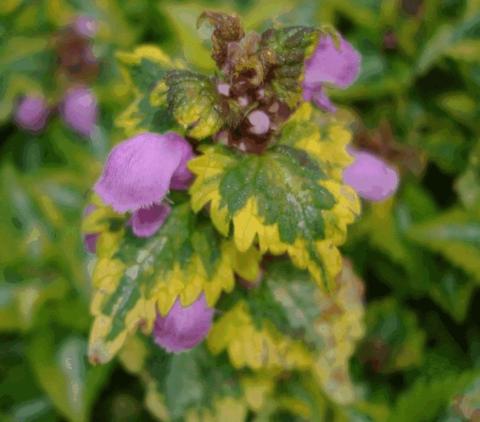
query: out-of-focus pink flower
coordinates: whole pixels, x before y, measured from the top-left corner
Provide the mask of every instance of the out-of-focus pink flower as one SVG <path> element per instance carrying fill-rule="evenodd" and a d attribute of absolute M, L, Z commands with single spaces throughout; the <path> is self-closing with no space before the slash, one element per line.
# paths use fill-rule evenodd
<path fill-rule="evenodd" d="M 192 348 L 204 340 L 208 333 L 211 327 L 214 313 L 214 309 L 210 308 L 207 304 L 203 293 L 194 303 L 187 307 L 183 307 L 178 299 L 165 317 L 157 316 L 154 326 L 153 334 L 155 342 L 167 351 L 175 353 L 181 352 Z"/>
<path fill-rule="evenodd" d="M 130 221 L 133 233 L 138 237 L 149 237 L 156 233 L 164 223 L 171 211 L 171 207 L 165 203 L 155 204 L 147 208 L 142 208 L 134 212 Z"/>
<path fill-rule="evenodd" d="M 14 119 L 17 125 L 23 129 L 36 133 L 40 132 L 44 128 L 50 111 L 47 103 L 44 98 L 37 96 L 25 96 L 19 103 L 16 109 Z"/>
<path fill-rule="evenodd" d="M 81 135 L 88 137 L 92 135 L 96 124 L 98 110 L 96 97 L 92 90 L 86 87 L 76 87 L 71 89 L 67 92 L 60 108 L 61 114 L 64 120 L 70 127 Z"/>
<path fill-rule="evenodd" d="M 143 208 L 147 208 L 154 204 L 160 204 L 172 186 L 177 189 L 185 189 L 192 176 L 185 165 L 193 155 L 191 145 L 182 137 L 172 132 L 162 135 L 146 132 L 129 139 L 119 144 L 112 149 L 106 162 L 101 176 L 94 187 L 95 192 L 99 195 L 106 204 L 111 205 L 114 210 L 120 213 L 129 211 L 133 212 Z"/>
<path fill-rule="evenodd" d="M 306 61 L 303 85 L 303 96 L 306 101 L 312 101 L 319 107 L 328 111 L 335 111 L 335 107 L 331 102 L 324 90 L 325 84 L 330 84 L 341 88 L 345 88 L 352 84 L 359 74 L 361 59 L 360 54 L 347 41 L 340 37 L 338 48 L 330 35 L 329 35 L 321 38 L 312 56 Z"/>
<path fill-rule="evenodd" d="M 354 161 L 350 166 L 346 168 L 343 174 L 343 178 L 344 182 L 354 188 L 359 195 L 363 198 L 374 202 L 384 200 L 393 195 L 397 190 L 399 183 L 399 176 L 396 170 L 375 155 L 367 152 L 350 149 L 349 152 L 354 157 Z"/>
<path fill-rule="evenodd" d="M 93 38 L 98 30 L 98 24 L 96 20 L 92 17 L 84 15 L 85 16 L 78 16 L 75 20 L 73 24 L 73 28 L 76 33 L 86 38 Z"/>

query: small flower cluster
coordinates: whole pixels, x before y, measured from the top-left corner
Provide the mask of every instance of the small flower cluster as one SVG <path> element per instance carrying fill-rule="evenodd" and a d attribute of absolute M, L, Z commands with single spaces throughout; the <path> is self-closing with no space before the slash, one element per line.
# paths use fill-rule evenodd
<path fill-rule="evenodd" d="M 129 213 L 128 224 L 136 237 L 148 237 L 154 235 L 163 225 L 170 213 L 170 205 L 165 201 L 169 190 L 187 190 L 193 180 L 187 164 L 195 155 L 189 140 L 172 131 L 162 134 L 145 132 L 122 142 L 112 149 L 102 173 L 94 188 L 95 193 L 118 213 Z M 223 75 L 215 81 L 217 91 L 225 106 L 242 116 L 232 124 L 233 130 L 224 129 L 213 135 L 213 140 L 244 152 L 261 154 L 272 135 L 294 110 L 271 93 L 267 95 L 264 88 L 270 57 L 255 57 L 260 40 L 256 34 L 244 34 L 234 18 L 209 12 L 202 17 L 220 23 L 214 31 L 213 56 Z M 360 54 L 342 37 L 323 34 L 319 39 L 313 54 L 306 60 L 302 86 L 304 101 L 311 101 L 322 110 L 329 113 L 335 112 L 335 107 L 326 94 L 326 87 L 346 88 L 357 78 L 360 68 Z M 156 343 L 169 352 L 179 352 L 193 347 L 204 339 L 211 326 L 214 310 L 208 306 L 203 293 L 192 305 L 185 307 L 177 300 L 166 317 L 157 315 L 153 333 Z M 383 200 L 394 194 L 399 182 L 398 174 L 393 168 L 372 153 L 352 148 L 348 150 L 355 160 L 343 173 L 344 182 L 350 185 L 364 198 L 371 201 Z M 85 239 L 87 250 L 95 251 L 96 233 L 90 233 Z M 85 212 L 91 212 L 90 206 Z"/>
<path fill-rule="evenodd" d="M 80 16 L 57 36 L 56 48 L 59 70 L 74 84 L 65 93 L 58 106 L 51 106 L 43 96 L 34 94 L 23 97 L 19 102 L 15 111 L 14 120 L 19 127 L 33 133 L 40 133 L 46 125 L 49 117 L 57 110 L 63 120 L 72 130 L 85 137 L 91 137 L 94 131 L 98 112 L 97 98 L 94 93 L 85 83 L 90 81 L 98 75 L 98 63 L 92 51 L 91 40 L 95 34 L 97 29 L 96 21 L 87 16 Z"/>

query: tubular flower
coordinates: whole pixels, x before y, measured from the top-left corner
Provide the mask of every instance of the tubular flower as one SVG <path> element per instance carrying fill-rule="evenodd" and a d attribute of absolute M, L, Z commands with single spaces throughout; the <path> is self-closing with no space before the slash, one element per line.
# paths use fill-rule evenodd
<path fill-rule="evenodd" d="M 183 307 L 178 299 L 165 317 L 158 316 L 155 322 L 153 334 L 155 342 L 166 351 L 176 353 L 191 349 L 204 340 L 210 330 L 215 309 L 209 308 L 203 293 L 194 303 L 187 307 Z"/>
<path fill-rule="evenodd" d="M 354 161 L 350 166 L 346 168 L 343 174 L 344 182 L 352 187 L 357 191 L 358 195 L 365 199 L 376 202 L 384 200 L 393 195 L 397 189 L 399 184 L 399 177 L 397 171 L 375 155 L 367 152 L 350 149 L 349 152 L 354 157 Z"/>
<path fill-rule="evenodd" d="M 351 44 L 341 37 L 339 39 L 339 45 L 337 46 L 331 36 L 326 36 L 321 38 L 313 54 L 306 62 L 305 72 L 303 84 L 303 96 L 306 101 L 312 101 L 319 107 L 327 111 L 334 112 L 336 109 L 326 94 L 324 88 L 326 84 L 330 84 L 340 88 L 346 88 L 354 82 L 358 75 L 360 69 L 361 57 Z"/>
<path fill-rule="evenodd" d="M 95 94 L 89 89 L 85 87 L 77 87 L 69 90 L 66 95 L 60 110 L 64 120 L 70 127 L 81 135 L 87 137 L 91 136 L 94 130 L 97 118 L 98 111 L 97 106 L 97 100 Z"/>
<path fill-rule="evenodd" d="M 40 132 L 45 126 L 49 113 L 49 108 L 46 102 L 42 97 L 36 96 L 27 96 L 20 101 L 16 110 L 14 118 L 18 126 L 26 130 L 36 133 Z"/>
<path fill-rule="evenodd" d="M 146 132 L 135 136 L 119 144 L 113 148 L 108 157 L 101 176 L 94 187 L 95 192 L 101 197 L 104 202 L 120 213 L 127 212 L 134 212 L 142 208 L 147 208 L 154 204 L 160 204 L 168 192 L 173 182 L 175 188 L 186 188 L 187 179 L 191 178 L 191 175 L 186 167 L 186 163 L 193 155 L 190 144 L 182 137 L 172 132 L 162 135 Z"/>

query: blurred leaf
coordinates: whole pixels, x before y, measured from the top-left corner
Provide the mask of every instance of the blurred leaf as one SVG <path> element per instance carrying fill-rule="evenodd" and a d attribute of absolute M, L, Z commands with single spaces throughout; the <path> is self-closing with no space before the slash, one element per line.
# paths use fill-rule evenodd
<path fill-rule="evenodd" d="M 480 280 L 480 220 L 478 216 L 458 209 L 452 209 L 427 222 L 412 226 L 408 233 L 410 238 L 423 246 L 441 254 L 448 260 L 473 276 L 478 283 Z"/>
<path fill-rule="evenodd" d="M 371 366 L 375 372 L 384 373 L 389 373 L 420 365 L 422 361 L 422 356 L 425 340 L 425 334 L 419 327 L 415 314 L 403 307 L 391 297 L 383 300 L 370 303 L 367 309 L 366 319 L 367 333 L 360 349 L 360 359 Z"/>
<path fill-rule="evenodd" d="M 86 359 L 87 343 L 84 338 L 72 336 L 65 338 L 60 341 L 56 340 L 53 333 L 44 332 L 34 335 L 28 351 L 28 359 L 40 383 L 55 405 L 65 417 L 72 421 L 85 421 L 90 420 L 89 415 L 91 408 L 107 378 L 110 369 L 109 366 L 95 367 L 88 367 Z"/>
<path fill-rule="evenodd" d="M 416 65 L 416 72 L 420 75 L 425 74 L 439 59 L 448 54 L 461 59 L 468 59 L 472 52 L 472 46 L 477 46 L 473 48 L 473 55 L 478 48 L 477 42 L 469 40 L 470 36 L 473 39 L 478 36 L 480 29 L 480 14 L 478 14 L 466 18 L 454 26 L 448 24 L 441 26 L 428 42 L 425 45 Z"/>
<path fill-rule="evenodd" d="M 436 420 L 440 413 L 457 392 L 462 390 L 474 379 L 475 374 L 471 372 L 467 372 L 462 374 L 452 374 L 430 380 L 420 379 L 414 383 L 412 387 L 400 395 L 393 408 L 389 422 L 402 422 L 408 420 L 414 420 L 420 422 L 426 422 Z"/>

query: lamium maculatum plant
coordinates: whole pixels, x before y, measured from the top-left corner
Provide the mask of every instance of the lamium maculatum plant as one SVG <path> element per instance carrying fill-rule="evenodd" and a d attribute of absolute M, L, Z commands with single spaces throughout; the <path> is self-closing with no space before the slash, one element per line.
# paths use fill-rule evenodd
<path fill-rule="evenodd" d="M 331 27 L 275 27 L 262 33 L 246 32 L 238 16 L 208 11 L 199 16 L 198 26 L 208 25 L 211 31 L 211 55 L 218 69 L 211 76 L 196 72 L 181 60 L 172 60 L 156 46 L 146 45 L 117 55 L 135 99 L 116 122 L 128 138 L 114 147 L 93 190 L 82 227 L 89 252 L 96 252 L 91 309 L 94 319 L 90 335 L 89 358 L 93 364 L 107 363 L 119 352 L 122 363 L 138 372 L 147 385 L 147 404 L 160 419 L 220 417 L 244 420 L 250 412 L 268 415 L 285 412 L 312 420 L 320 410 L 296 405 L 294 396 L 301 391 L 325 397 L 325 406 L 348 413 L 357 396 L 349 377 L 349 359 L 363 331 L 363 285 L 338 249 L 346 240 L 348 226 L 360 214 L 360 198 L 380 201 L 393 194 L 398 184 L 398 173 L 380 159 L 349 146 L 351 135 L 326 93 L 329 88 L 345 88 L 354 82 L 360 70 L 360 54 Z M 196 382 L 197 393 L 188 393 L 179 403 L 177 395 L 191 382 Z M 169 380 L 179 387 L 173 396 Z"/>

